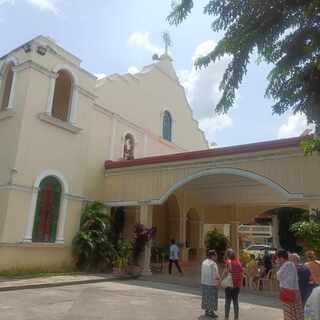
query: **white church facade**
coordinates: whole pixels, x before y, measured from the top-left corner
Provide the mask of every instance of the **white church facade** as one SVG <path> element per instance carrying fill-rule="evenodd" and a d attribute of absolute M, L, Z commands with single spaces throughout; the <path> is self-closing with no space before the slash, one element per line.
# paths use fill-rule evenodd
<path fill-rule="evenodd" d="M 104 161 L 127 160 L 199 150 L 208 148 L 207 141 L 193 116 L 183 88 L 180 84 L 169 56 L 165 55 L 136 74 L 112 75 L 99 79 L 81 67 L 81 60 L 59 46 L 50 38 L 40 36 L 0 57 L 0 270 L 13 267 L 56 266 L 71 263 L 71 242 L 78 229 L 83 203 L 93 200 L 104 201 L 105 170 Z"/>

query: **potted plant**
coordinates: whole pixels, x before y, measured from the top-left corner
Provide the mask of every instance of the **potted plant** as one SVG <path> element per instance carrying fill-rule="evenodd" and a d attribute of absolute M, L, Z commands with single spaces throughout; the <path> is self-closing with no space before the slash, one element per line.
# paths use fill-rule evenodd
<path fill-rule="evenodd" d="M 142 270 L 141 265 L 141 260 L 142 254 L 145 250 L 145 248 L 149 241 L 151 241 L 155 236 L 156 232 L 156 228 L 154 227 L 150 228 L 146 228 L 143 224 L 136 224 L 134 228 L 134 236 L 132 241 L 131 242 L 132 251 L 131 260 L 130 273 L 136 275 L 140 274 Z"/>
<path fill-rule="evenodd" d="M 113 273 L 118 275 L 122 275 L 127 273 L 128 267 L 129 258 L 131 249 L 131 246 L 129 242 L 121 239 L 119 240 L 118 241 L 116 251 L 115 258 L 113 262 Z"/>

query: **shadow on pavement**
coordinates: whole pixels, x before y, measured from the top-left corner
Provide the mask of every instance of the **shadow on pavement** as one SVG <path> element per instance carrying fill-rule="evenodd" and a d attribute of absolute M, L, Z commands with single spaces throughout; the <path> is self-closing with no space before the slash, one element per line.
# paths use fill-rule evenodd
<path fill-rule="evenodd" d="M 145 278 L 141 278 L 139 279 L 123 281 L 125 280 L 121 280 L 121 282 L 125 282 L 126 284 L 162 290 L 171 291 L 179 293 L 196 295 L 200 297 L 201 293 L 200 286 L 198 287 L 178 284 L 159 282 L 152 280 L 152 278 L 149 279 Z M 266 296 L 260 295 L 256 295 L 253 293 L 242 292 L 239 297 L 240 303 L 246 303 L 260 306 L 276 308 L 280 309 L 281 307 L 276 297 Z M 220 288 L 219 293 L 219 298 L 224 299 L 224 290 Z M 111 280 L 111 282 L 120 282 L 117 280 Z M 200 317 L 199 319 L 207 319 L 204 315 L 203 318 Z"/>

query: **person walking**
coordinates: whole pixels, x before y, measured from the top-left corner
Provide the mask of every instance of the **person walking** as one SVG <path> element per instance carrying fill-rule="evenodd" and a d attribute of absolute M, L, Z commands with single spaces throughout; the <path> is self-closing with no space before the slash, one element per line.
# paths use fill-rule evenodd
<path fill-rule="evenodd" d="M 307 261 L 305 264 L 306 267 L 310 270 L 311 274 L 311 281 L 314 286 L 316 286 L 320 285 L 320 261 L 315 259 L 317 258 L 316 257 L 315 252 L 310 250 L 311 251 L 307 251 L 305 255 L 307 260 Z"/>
<path fill-rule="evenodd" d="M 277 251 L 277 261 L 280 266 L 279 270 L 277 273 L 277 278 L 279 282 L 280 292 L 279 298 L 283 306 L 284 316 L 284 320 L 303 320 L 303 311 L 299 287 L 297 270 L 293 262 L 289 261 L 289 256 L 287 251 L 282 249 Z"/>
<path fill-rule="evenodd" d="M 312 291 L 314 287 L 310 282 L 311 278 L 311 273 L 309 269 L 300 262 L 300 256 L 296 253 L 290 255 L 290 259 L 295 265 L 297 270 L 299 287 L 302 303 L 302 304 L 304 308 L 306 302 Z"/>
<path fill-rule="evenodd" d="M 205 316 L 211 317 L 216 318 L 219 316 L 214 312 L 218 310 L 218 289 L 220 278 L 219 272 L 217 264 L 217 254 L 215 250 L 208 250 L 207 257 L 202 263 L 201 268 L 201 275 L 202 297 L 202 302 L 201 307 L 205 312 Z"/>
<path fill-rule="evenodd" d="M 172 238 L 171 243 L 169 250 L 169 274 L 172 274 L 172 264 L 176 264 L 175 265 L 181 275 L 183 275 L 183 273 L 179 264 L 179 252 L 180 252 L 179 248 L 176 244 L 174 238 L 173 240 Z"/>
<path fill-rule="evenodd" d="M 225 289 L 225 320 L 229 319 L 230 309 L 231 305 L 231 301 L 233 302 L 234 312 L 234 318 L 235 320 L 239 319 L 239 295 L 242 281 L 243 269 L 240 262 L 236 257 L 235 253 L 232 249 L 228 249 L 226 255 L 225 268 L 224 268 L 222 284 Z"/>

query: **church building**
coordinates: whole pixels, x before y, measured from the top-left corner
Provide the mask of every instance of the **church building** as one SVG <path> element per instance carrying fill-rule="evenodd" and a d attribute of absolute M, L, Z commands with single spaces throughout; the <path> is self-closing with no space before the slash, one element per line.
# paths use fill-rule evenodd
<path fill-rule="evenodd" d="M 108 209 L 122 207 L 125 213 L 124 238 L 131 239 L 134 224 L 138 222 L 158 228 L 154 245 L 161 247 L 167 246 L 171 238 L 175 238 L 181 247 L 181 260 L 198 260 L 203 257 L 205 232 L 215 226 L 229 235 L 232 247 L 239 253 L 239 225 L 249 223 L 256 215 L 281 207 L 295 207 L 318 212 L 320 207 L 320 194 L 318 184 L 320 180 L 320 161 L 317 154 L 305 158 L 301 145 L 302 137 L 270 141 L 223 148 L 208 149 L 208 144 L 193 115 L 170 58 L 166 53 L 136 74 L 114 74 L 101 79 L 82 68 L 80 59 L 59 46 L 50 38 L 39 36 L 0 58 L 0 270 L 15 268 L 54 268 L 72 264 L 71 242 L 79 229 L 80 216 L 86 202 L 98 200 L 105 203 Z M 150 272 L 151 254 L 148 246 L 142 267 L 146 274 Z"/>
<path fill-rule="evenodd" d="M 95 200 L 104 201 L 104 161 L 127 160 L 206 149 L 208 145 L 203 133 L 194 119 L 183 88 L 180 84 L 169 56 L 164 54 L 154 63 L 145 67 L 137 74 L 115 74 L 99 79 L 81 67 L 81 61 L 72 54 L 59 46 L 50 38 L 40 36 L 0 57 L 0 257 L 0 269 L 15 266 L 53 265 L 67 263 L 70 258 L 70 244 L 78 228 L 82 207 L 85 202 Z"/>

